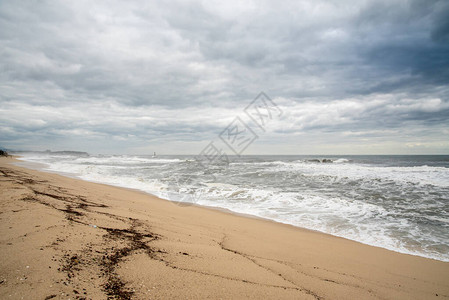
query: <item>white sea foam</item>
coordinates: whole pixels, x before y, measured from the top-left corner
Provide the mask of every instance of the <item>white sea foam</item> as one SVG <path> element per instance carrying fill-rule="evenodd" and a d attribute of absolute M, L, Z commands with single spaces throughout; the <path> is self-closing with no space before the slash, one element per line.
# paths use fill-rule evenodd
<path fill-rule="evenodd" d="M 335 160 L 334 159 L 333 163 L 345 163 L 349 162 L 349 160 L 344 158 L 340 158 Z"/>
<path fill-rule="evenodd" d="M 449 262 L 449 257 L 430 249 L 426 251 L 422 249 L 413 251 L 403 242 L 392 234 L 390 230 L 392 228 L 408 231 L 412 225 L 407 220 L 391 217 L 389 211 L 379 206 L 355 200 L 351 200 L 335 197 L 325 197 L 303 193 L 284 193 L 277 191 L 242 189 L 227 189 L 223 190 L 211 189 L 206 189 L 201 192 L 208 196 L 199 198 L 198 204 L 215 207 L 225 208 L 235 212 L 254 215 L 284 223 L 315 230 L 350 239 L 370 245 L 381 247 L 391 250 L 409 254 L 419 255 Z M 422 232 L 418 231 L 409 234 L 409 240 L 414 242 L 418 241 L 428 243 L 442 243 L 440 239 L 429 237 L 423 239 Z"/>
<path fill-rule="evenodd" d="M 301 162 L 285 163 L 287 162 L 281 162 L 273 164 L 272 171 L 275 172 L 287 171 L 300 173 L 306 176 L 328 176 L 337 179 L 348 178 L 356 180 L 377 180 L 424 185 L 428 184 L 443 187 L 449 187 L 449 169 L 444 167 L 431 166 L 395 167 L 383 167 L 366 165 L 344 164 L 312 164 Z"/>
<path fill-rule="evenodd" d="M 29 154 L 23 158 L 28 161 L 40 162 L 48 164 L 47 170 L 68 173 L 86 180 L 141 190 L 174 201 L 194 202 L 203 205 L 218 207 L 241 213 L 249 214 L 285 223 L 316 230 L 396 251 L 449 261 L 449 168 L 442 166 L 415 165 L 407 166 L 399 164 L 392 166 L 357 162 L 352 159 L 338 158 L 330 161 L 304 159 L 288 160 L 277 159 L 269 161 L 260 160 L 254 161 L 244 159 L 230 164 L 228 173 L 211 175 L 211 170 L 198 169 L 189 157 L 184 159 L 168 157 L 159 158 L 132 156 L 92 156 Z"/>

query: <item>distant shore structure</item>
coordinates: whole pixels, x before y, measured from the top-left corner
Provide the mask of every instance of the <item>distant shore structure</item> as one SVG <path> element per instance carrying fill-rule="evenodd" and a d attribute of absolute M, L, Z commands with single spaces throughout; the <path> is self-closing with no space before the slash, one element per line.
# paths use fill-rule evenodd
<path fill-rule="evenodd" d="M 156 156 L 156 152 L 154 152 L 152 157 L 155 158 Z"/>

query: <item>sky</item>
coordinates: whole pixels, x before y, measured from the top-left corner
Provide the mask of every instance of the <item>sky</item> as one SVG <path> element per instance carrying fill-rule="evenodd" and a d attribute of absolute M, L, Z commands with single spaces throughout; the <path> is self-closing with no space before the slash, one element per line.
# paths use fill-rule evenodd
<path fill-rule="evenodd" d="M 236 152 L 240 154 L 449 154 L 449 1 L 376 0 L 348 1 L 295 0 L 287 1 L 13 1 L 0 0 L 0 147 L 16 150 L 74 150 L 108 154 L 199 154 L 211 143 L 226 153 L 233 154 L 233 146 L 229 129 L 238 122 L 237 132 L 252 133 L 251 143 Z M 268 116 L 263 126 L 257 126 L 258 118 L 250 118 L 248 111 L 261 103 L 269 104 L 261 116 Z M 257 96 L 262 92 L 271 99 L 262 101 Z"/>

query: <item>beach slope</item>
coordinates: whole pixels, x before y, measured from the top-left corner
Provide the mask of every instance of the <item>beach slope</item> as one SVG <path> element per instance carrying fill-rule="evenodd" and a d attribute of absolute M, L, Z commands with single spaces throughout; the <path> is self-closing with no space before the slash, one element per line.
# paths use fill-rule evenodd
<path fill-rule="evenodd" d="M 303 299 L 449 299 L 449 263 L 403 254 L 365 245 L 345 239 L 269 221 L 241 216 L 197 206 L 182 206 L 140 192 L 88 182 L 14 166 L 14 158 L 1 157 L 0 162 L 0 229 L 1 233 L 0 254 L 0 299 L 98 299 L 115 298 L 119 299 L 216 298 L 230 299 L 243 298 Z"/>

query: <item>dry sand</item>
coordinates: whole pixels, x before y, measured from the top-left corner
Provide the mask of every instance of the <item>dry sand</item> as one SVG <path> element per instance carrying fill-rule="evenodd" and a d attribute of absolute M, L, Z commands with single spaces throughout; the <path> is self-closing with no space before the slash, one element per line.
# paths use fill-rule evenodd
<path fill-rule="evenodd" d="M 316 232 L 264 220 L 244 217 L 202 207 L 190 206 L 184 207 L 140 192 L 87 182 L 58 175 L 35 171 L 11 165 L 13 158 L 0 158 L 1 229 L 0 292 L 1 299 L 158 299 L 180 298 L 185 299 L 212 298 L 235 299 L 247 298 L 298 299 L 432 299 L 449 298 L 449 263 L 401 254 Z"/>

